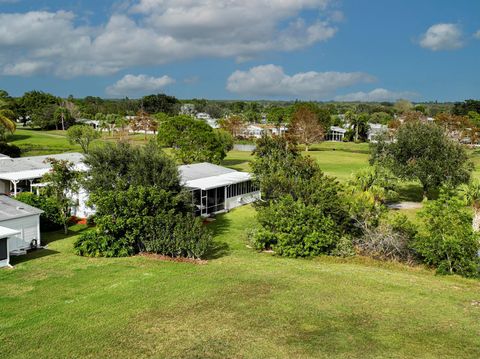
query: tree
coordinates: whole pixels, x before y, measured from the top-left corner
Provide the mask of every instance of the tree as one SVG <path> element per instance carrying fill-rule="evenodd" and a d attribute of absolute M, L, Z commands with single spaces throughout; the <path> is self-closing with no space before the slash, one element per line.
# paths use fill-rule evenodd
<path fill-rule="evenodd" d="M 146 141 L 147 137 L 147 132 L 150 131 L 156 132 L 157 128 L 157 121 L 146 112 L 143 110 L 139 110 L 141 111 L 138 111 L 133 121 L 132 122 L 132 128 L 137 131 L 144 131 L 144 138 Z"/>
<path fill-rule="evenodd" d="M 245 122 L 242 116 L 238 115 L 231 115 L 219 121 L 220 128 L 228 132 L 235 138 L 239 138 L 242 134 L 245 127 Z"/>
<path fill-rule="evenodd" d="M 11 110 L 8 104 L 5 100 L 1 99 L 0 100 L 0 126 L 2 127 L 11 133 L 12 133 L 16 130 L 15 115 L 14 111 Z M 0 140 L 5 140 L 5 138 L 0 138 Z"/>
<path fill-rule="evenodd" d="M 168 114 L 173 115 L 177 114 L 180 103 L 175 97 L 162 94 L 157 94 L 155 95 L 149 95 L 142 98 L 141 101 L 143 110 L 148 113 L 154 114 L 159 112 L 163 112 Z"/>
<path fill-rule="evenodd" d="M 452 274 L 457 273 L 463 276 L 470 277 L 479 277 L 480 259 L 477 254 L 480 249 L 479 234 L 473 230 L 471 225 L 472 221 L 471 214 L 466 211 L 464 202 L 450 190 L 442 188 L 438 200 L 432 201 L 428 201 L 420 214 L 425 226 L 425 231 L 420 233 L 415 240 L 413 247 L 428 265 L 436 267 L 438 272 L 442 274 Z"/>
<path fill-rule="evenodd" d="M 71 144 L 79 144 L 81 147 L 84 153 L 88 153 L 89 147 L 92 141 L 99 138 L 100 134 L 90 126 L 82 125 L 74 125 L 67 130 L 67 138 Z"/>
<path fill-rule="evenodd" d="M 68 233 L 68 222 L 71 216 L 71 208 L 74 204 L 72 198 L 72 194 L 78 192 L 79 186 L 79 176 L 78 172 L 74 170 L 74 164 L 64 160 L 58 160 L 51 158 L 47 158 L 46 162 L 51 165 L 51 170 L 43 176 L 42 180 L 47 184 L 44 189 L 46 195 L 52 199 L 57 207 L 61 217 L 61 222 L 63 226 L 65 235 Z"/>
<path fill-rule="evenodd" d="M 467 184 L 462 185 L 460 189 L 461 193 L 466 201 L 468 205 L 472 207 L 473 212 L 472 227 L 473 231 L 480 232 L 480 181 L 475 180 Z"/>
<path fill-rule="evenodd" d="M 48 93 L 37 91 L 31 91 L 25 93 L 19 101 L 22 114 L 25 118 L 29 117 L 32 121 L 33 125 L 45 129 L 54 127 L 55 125 L 54 113 L 59 103 L 58 98 Z"/>
<path fill-rule="evenodd" d="M 349 230 L 349 219 L 338 182 L 324 175 L 316 163 L 311 158 L 302 156 L 294 146 L 282 137 L 263 137 L 258 141 L 252 166 L 255 180 L 262 191 L 262 201 L 255 204 L 260 227 L 254 238 L 254 244 L 257 249 L 274 248 L 278 254 L 289 256 L 310 256 L 322 253 L 330 253 L 335 247 L 339 238 Z"/>
<path fill-rule="evenodd" d="M 185 191 L 180 182 L 180 178 L 176 163 L 163 152 L 155 142 L 151 141 L 144 147 L 135 147 L 123 142 L 96 147 L 85 156 L 85 163 L 89 169 L 86 175 L 85 186 L 90 193 L 90 200 L 97 210 L 95 220 L 97 225 L 95 232 L 82 235 L 75 245 L 77 254 L 91 256 L 127 256 L 145 250 L 175 257 L 180 256 L 198 258 L 204 255 L 211 240 L 211 235 L 201 224 L 200 220 L 194 218 L 190 194 Z"/>
<path fill-rule="evenodd" d="M 458 143 L 448 138 L 441 127 L 435 124 L 418 121 L 404 123 L 398 130 L 393 141 L 388 143 L 383 139 L 372 145 L 371 158 L 372 163 L 377 162 L 391 169 L 394 174 L 403 179 L 419 180 L 422 185 L 425 197 L 432 190 L 439 188 L 443 184 L 448 183 L 455 186 L 469 181 L 473 167 L 464 148 Z"/>
<path fill-rule="evenodd" d="M 320 123 L 317 115 L 306 107 L 302 106 L 297 109 L 293 115 L 288 132 L 288 137 L 295 142 L 305 145 L 305 150 L 308 151 L 310 145 L 323 139 L 325 133 L 324 129 Z"/>
<path fill-rule="evenodd" d="M 74 119 L 71 114 L 69 110 L 65 107 L 58 107 L 55 109 L 54 116 L 55 126 L 58 130 L 58 123 L 62 124 L 61 125 L 61 129 L 64 131 L 66 128 L 67 124 L 68 124 L 74 121 Z"/>
<path fill-rule="evenodd" d="M 440 113 L 435 116 L 435 118 L 438 124 L 443 127 L 447 135 L 451 138 L 457 141 L 462 141 L 465 137 L 469 137 L 472 128 L 472 124 L 468 117 L 464 116 L 448 114 L 449 113 Z"/>
<path fill-rule="evenodd" d="M 158 134 L 158 140 L 160 144 L 165 147 L 173 147 L 174 154 L 182 163 L 207 162 L 219 163 L 226 155 L 230 147 L 228 142 L 223 141 L 218 132 L 213 130 L 209 125 L 202 121 L 194 119 L 189 116 L 182 115 L 169 118 L 159 127 Z"/>
<path fill-rule="evenodd" d="M 404 99 L 400 99 L 395 103 L 394 108 L 396 112 L 401 114 L 408 111 L 412 110 L 414 106 L 413 105 L 410 101 Z"/>

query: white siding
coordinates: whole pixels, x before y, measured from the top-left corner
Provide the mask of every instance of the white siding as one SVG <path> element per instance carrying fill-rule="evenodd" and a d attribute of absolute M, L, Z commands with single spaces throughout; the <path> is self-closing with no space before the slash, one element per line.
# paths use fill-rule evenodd
<path fill-rule="evenodd" d="M 19 250 L 24 249 L 29 249 L 31 244 L 33 240 L 37 240 L 37 245 L 40 245 L 40 234 L 39 219 L 39 215 L 31 215 L 33 216 L 22 217 L 17 219 L 13 219 L 0 222 L 0 225 L 9 228 L 17 230 L 21 232 L 19 235 L 14 236 L 9 239 L 9 251 Z"/>

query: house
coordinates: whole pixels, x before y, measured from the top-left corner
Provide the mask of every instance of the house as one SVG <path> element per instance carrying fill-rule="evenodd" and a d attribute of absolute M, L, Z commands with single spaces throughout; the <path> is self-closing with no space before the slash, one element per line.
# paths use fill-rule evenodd
<path fill-rule="evenodd" d="M 245 204 L 251 203 L 261 198 L 260 189 L 252 182 L 252 177 L 250 173 L 236 171 L 228 168 L 209 163 L 198 163 L 179 166 L 179 170 L 183 186 L 184 186 L 191 192 L 193 204 L 197 215 L 206 216 L 227 211 Z"/>
<path fill-rule="evenodd" d="M 0 195 L 0 266 L 9 266 L 9 255 L 16 255 L 25 254 L 28 249 L 40 247 L 41 243 L 40 228 L 40 215 L 43 211 L 31 206 L 25 204 L 5 195 Z"/>
<path fill-rule="evenodd" d="M 377 136 L 388 132 L 388 128 L 386 125 L 371 123 L 367 126 L 369 126 L 368 133 L 368 140 L 371 142 L 376 142 L 376 138 Z"/>
<path fill-rule="evenodd" d="M 195 113 L 195 105 L 190 103 L 185 103 L 187 104 L 183 104 L 180 109 L 180 114 L 189 115 L 194 115 Z"/>
<path fill-rule="evenodd" d="M 66 160 L 75 164 L 75 170 L 83 171 L 87 169 L 83 162 L 83 154 L 79 153 L 65 153 L 60 154 L 40 156 L 36 156 L 16 158 L 9 158 L 0 160 L 0 194 L 11 194 L 15 197 L 17 193 L 24 191 L 28 191 L 32 192 L 35 185 L 51 168 L 50 164 L 46 163 L 47 158 L 53 158 L 59 160 Z"/>
<path fill-rule="evenodd" d="M 211 119 L 212 119 L 210 115 L 207 113 L 200 112 L 195 115 L 196 119 L 207 121 Z"/>
<path fill-rule="evenodd" d="M 327 134 L 326 139 L 327 141 L 331 141 L 342 142 L 344 139 L 345 135 L 348 130 L 344 128 L 336 126 L 331 126 L 329 131 Z"/>
<path fill-rule="evenodd" d="M 265 135 L 272 136 L 282 136 L 288 131 L 287 127 L 283 125 L 277 126 L 261 124 L 251 124 L 244 128 L 242 132 L 242 136 L 249 138 L 260 138 Z"/>

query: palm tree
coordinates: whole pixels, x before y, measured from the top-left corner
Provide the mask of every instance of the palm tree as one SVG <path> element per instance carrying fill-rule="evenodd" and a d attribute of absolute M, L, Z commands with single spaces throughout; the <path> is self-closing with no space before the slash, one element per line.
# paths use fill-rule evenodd
<path fill-rule="evenodd" d="M 472 227 L 475 232 L 480 232 L 480 181 L 474 179 L 470 184 L 466 185 L 462 185 L 461 191 L 468 204 L 472 207 L 473 211 Z"/>
<path fill-rule="evenodd" d="M 10 109 L 8 108 L 8 104 L 4 101 L 0 99 L 0 126 L 4 127 L 6 129 L 11 133 L 13 133 L 16 129 L 15 117 L 15 113 Z"/>

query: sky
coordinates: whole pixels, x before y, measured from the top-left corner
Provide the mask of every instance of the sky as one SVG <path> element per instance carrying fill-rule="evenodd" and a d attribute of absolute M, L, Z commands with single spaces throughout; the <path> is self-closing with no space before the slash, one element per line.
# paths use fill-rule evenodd
<path fill-rule="evenodd" d="M 394 101 L 401 98 L 417 101 L 460 101 L 471 98 L 480 99 L 480 0 L 172 0 L 0 0 L 0 87 L 14 96 L 21 96 L 25 91 L 40 90 L 64 97 L 71 95 L 75 97 L 94 96 L 113 98 L 135 98 L 154 93 L 166 93 L 180 98 L 305 100 L 326 101 Z"/>

